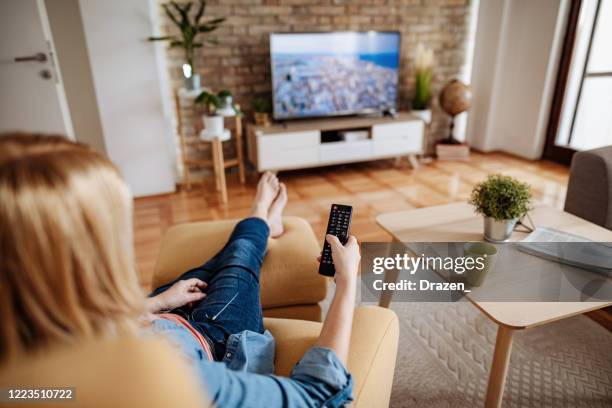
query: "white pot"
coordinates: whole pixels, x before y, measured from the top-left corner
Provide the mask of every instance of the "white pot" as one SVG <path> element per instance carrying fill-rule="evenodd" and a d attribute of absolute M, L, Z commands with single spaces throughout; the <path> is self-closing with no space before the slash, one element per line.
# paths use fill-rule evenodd
<path fill-rule="evenodd" d="M 199 74 L 195 74 L 188 78 L 186 76 L 184 79 L 185 88 L 188 90 L 196 90 L 200 89 L 201 85 L 201 78 Z"/>
<path fill-rule="evenodd" d="M 221 116 L 203 116 L 203 121 L 205 130 L 207 134 L 212 135 L 216 135 L 221 136 L 224 131 L 224 118 Z"/>
<path fill-rule="evenodd" d="M 432 120 L 432 113 L 431 109 L 426 109 L 422 110 L 412 110 L 411 113 L 418 117 L 422 120 L 427 124 L 430 124 Z"/>

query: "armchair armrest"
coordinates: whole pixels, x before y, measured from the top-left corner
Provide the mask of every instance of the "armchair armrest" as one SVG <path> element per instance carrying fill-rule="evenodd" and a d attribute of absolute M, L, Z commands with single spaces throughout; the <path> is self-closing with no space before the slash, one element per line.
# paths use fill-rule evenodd
<path fill-rule="evenodd" d="M 612 145 L 601 148 L 578 152 L 573 156 L 564 210 L 603 227 L 612 230 Z"/>
<path fill-rule="evenodd" d="M 398 346 L 399 332 L 399 324 L 397 316 L 392 310 L 374 306 L 363 306 L 356 309 L 352 331 L 347 368 L 353 377 L 355 383 L 353 393 L 354 400 L 353 407 L 383 407 L 389 405 L 393 381 Z M 294 366 L 314 343 L 318 337 L 321 329 L 321 323 L 296 320 L 265 318 L 265 326 L 274 336 L 276 343 L 275 374 L 283 376 L 288 376 Z"/>
<path fill-rule="evenodd" d="M 264 309 L 300 305 L 313 305 L 323 300 L 327 292 L 327 280 L 317 273 L 318 267 L 316 259 L 320 252 L 320 247 L 309 224 L 303 219 L 296 217 L 283 217 L 285 233 L 279 238 L 269 240 L 268 250 L 262 266 L 260 278 L 262 305 Z M 224 220 L 182 224 L 170 227 L 163 237 L 153 277 L 153 287 L 161 286 L 187 270 L 201 265 L 214 256 L 225 244 L 237 220 Z"/>

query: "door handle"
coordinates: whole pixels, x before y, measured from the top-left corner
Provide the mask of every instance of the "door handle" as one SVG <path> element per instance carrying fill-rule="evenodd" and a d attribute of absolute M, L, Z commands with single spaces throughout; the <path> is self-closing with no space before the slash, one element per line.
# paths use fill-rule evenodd
<path fill-rule="evenodd" d="M 47 61 L 47 57 L 45 53 L 40 52 L 38 53 L 30 56 L 16 57 L 14 58 L 14 62 L 28 62 L 33 61 L 40 62 L 42 63 Z"/>

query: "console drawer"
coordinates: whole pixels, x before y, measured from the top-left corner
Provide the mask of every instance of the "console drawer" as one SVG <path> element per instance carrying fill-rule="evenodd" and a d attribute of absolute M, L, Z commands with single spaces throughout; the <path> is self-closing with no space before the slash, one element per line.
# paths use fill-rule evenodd
<path fill-rule="evenodd" d="M 373 154 L 375 157 L 394 156 L 413 153 L 418 153 L 422 152 L 422 139 L 419 137 L 410 137 L 410 138 L 386 141 L 375 141 L 373 144 Z"/>
<path fill-rule="evenodd" d="M 276 170 L 306 167 L 318 163 L 319 157 L 320 131 L 301 131 L 297 132 L 280 133 L 267 135 L 262 135 L 258 137 L 258 171 L 271 170 Z"/>
<path fill-rule="evenodd" d="M 320 143 L 320 131 L 301 131 L 299 132 L 277 133 L 278 134 L 261 135 L 258 139 L 260 148 L 265 149 L 271 148 L 279 150 L 290 149 L 294 149 L 299 147 L 316 146 Z"/>
<path fill-rule="evenodd" d="M 342 162 L 346 161 L 367 159 L 372 156 L 372 142 L 369 140 L 362 140 L 364 141 L 346 142 L 342 142 L 322 143 L 320 149 L 320 159 L 321 163 L 326 163 Z"/>
<path fill-rule="evenodd" d="M 408 121 L 393 123 L 378 124 L 372 126 L 372 139 L 374 142 L 393 141 L 405 140 L 415 138 L 420 140 L 423 134 L 424 126 L 423 122 L 419 120 L 415 120 L 413 121 Z"/>
<path fill-rule="evenodd" d="M 301 147 L 293 149 L 278 150 L 272 149 L 264 150 L 260 151 L 259 158 L 258 171 L 271 170 L 291 169 L 310 166 L 319 162 L 319 146 L 311 146 L 309 147 Z"/>

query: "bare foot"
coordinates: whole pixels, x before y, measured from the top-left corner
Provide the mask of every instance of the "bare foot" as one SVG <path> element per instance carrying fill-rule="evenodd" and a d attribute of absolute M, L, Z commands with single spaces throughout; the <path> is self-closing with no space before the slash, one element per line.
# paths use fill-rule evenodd
<path fill-rule="evenodd" d="M 276 198 L 272 204 L 268 213 L 268 223 L 270 230 L 270 237 L 275 238 L 283 234 L 284 231 L 282 223 L 282 214 L 288 199 L 287 195 L 287 191 L 286 187 L 284 183 L 280 183 L 280 186 L 278 194 Z"/>
<path fill-rule="evenodd" d="M 277 176 L 270 172 L 267 172 L 263 174 L 258 183 L 257 190 L 252 209 L 252 216 L 261 218 L 267 221 L 268 219 L 268 213 L 273 202 L 279 191 L 279 182 Z"/>

